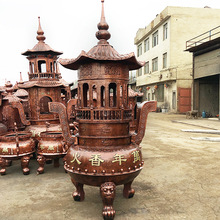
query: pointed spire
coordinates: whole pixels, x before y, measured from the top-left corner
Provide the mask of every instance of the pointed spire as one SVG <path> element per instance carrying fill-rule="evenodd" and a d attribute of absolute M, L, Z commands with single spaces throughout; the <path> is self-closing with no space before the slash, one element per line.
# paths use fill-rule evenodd
<path fill-rule="evenodd" d="M 97 26 L 99 30 L 99 31 L 96 32 L 96 36 L 98 40 L 99 38 L 100 42 L 101 43 L 106 43 L 107 40 L 110 39 L 111 35 L 108 30 L 109 27 L 105 19 L 104 10 L 104 0 L 101 0 L 102 5 L 101 18 L 101 19 L 98 25 Z"/>
<path fill-rule="evenodd" d="M 22 73 L 20 71 L 20 79 L 19 84 L 23 84 L 24 82 L 22 77 Z"/>
<path fill-rule="evenodd" d="M 45 42 L 43 41 L 47 38 L 44 36 L 44 32 L 41 27 L 40 21 L 40 17 L 38 17 L 39 22 L 38 31 L 37 32 L 38 36 L 36 37 L 38 41 L 40 41 Z"/>

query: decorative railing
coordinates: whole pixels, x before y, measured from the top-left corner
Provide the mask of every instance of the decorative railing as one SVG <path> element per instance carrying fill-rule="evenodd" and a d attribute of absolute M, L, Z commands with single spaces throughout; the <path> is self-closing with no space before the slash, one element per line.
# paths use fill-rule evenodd
<path fill-rule="evenodd" d="M 29 80 L 39 80 L 43 79 L 41 80 L 48 79 L 53 79 L 58 80 L 60 77 L 60 73 L 30 73 L 29 76 Z"/>
<path fill-rule="evenodd" d="M 125 109 L 119 110 L 99 110 L 94 109 L 90 110 L 78 110 L 80 109 L 76 110 L 76 118 L 80 120 L 131 120 L 132 114 L 132 110 L 123 110 Z"/>
<path fill-rule="evenodd" d="M 186 42 L 186 50 L 192 47 L 194 47 L 206 42 L 214 39 L 220 37 L 220 26 L 217 26 L 217 27 L 210 30 L 189 40 L 187 41 Z"/>

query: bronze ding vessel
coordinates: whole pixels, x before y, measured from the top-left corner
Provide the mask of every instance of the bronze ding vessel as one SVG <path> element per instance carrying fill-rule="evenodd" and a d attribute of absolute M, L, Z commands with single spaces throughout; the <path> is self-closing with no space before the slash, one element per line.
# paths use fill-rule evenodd
<path fill-rule="evenodd" d="M 65 156 L 68 148 L 64 141 L 63 142 L 63 137 L 62 132 L 58 131 L 45 131 L 47 132 L 42 132 L 40 133 L 40 137 L 37 148 L 37 160 L 39 164 L 39 168 L 37 169 L 37 173 L 41 175 L 44 171 L 44 166 L 47 159 L 53 159 L 54 161 L 54 167 L 59 167 L 59 158 L 61 158 Z"/>
<path fill-rule="evenodd" d="M 132 120 L 132 109 L 129 107 L 128 94 L 129 70 L 134 70 L 141 67 L 145 64 L 137 61 L 133 53 L 121 55 L 106 41 L 111 37 L 108 31 L 108 25 L 105 20 L 104 13 L 104 0 L 102 0 L 102 11 L 101 20 L 98 26 L 99 31 L 95 35 L 100 42 L 87 53 L 83 51 L 76 59 L 60 59 L 60 63 L 65 67 L 74 70 L 78 70 L 78 102 L 75 109 L 76 113 L 76 119 L 79 124 L 78 134 L 74 136 L 70 136 L 70 130 L 68 126 L 66 107 L 61 103 L 53 102 L 49 103 L 49 110 L 54 113 L 58 113 L 65 141 L 71 146 L 68 151 L 64 159 L 64 168 L 69 174 L 76 190 L 73 194 L 74 201 L 83 201 L 85 194 L 83 188 L 83 184 L 100 187 L 100 192 L 103 203 L 103 207 L 102 214 L 104 219 L 114 219 L 115 211 L 113 207 L 113 203 L 115 196 L 116 185 L 124 185 L 123 193 L 124 197 L 129 198 L 133 197 L 135 192 L 131 185 L 133 181 L 142 170 L 144 162 L 142 158 L 142 154 L 140 144 L 144 136 L 147 118 L 148 113 L 156 110 L 156 102 L 146 102 L 137 107 L 137 111 L 140 112 L 138 120 L 137 132 L 129 132 L 129 124 Z"/>
<path fill-rule="evenodd" d="M 30 171 L 28 167 L 30 159 L 35 151 L 35 143 L 33 139 L 31 137 L 32 133 L 24 131 L 19 131 L 15 130 L 15 132 L 8 132 L 0 136 L 0 165 L 2 168 L 0 171 L 1 175 L 7 174 L 6 173 L 7 160 L 8 161 L 21 159 L 21 165 L 23 172 L 24 176 L 25 175 L 29 174 Z"/>

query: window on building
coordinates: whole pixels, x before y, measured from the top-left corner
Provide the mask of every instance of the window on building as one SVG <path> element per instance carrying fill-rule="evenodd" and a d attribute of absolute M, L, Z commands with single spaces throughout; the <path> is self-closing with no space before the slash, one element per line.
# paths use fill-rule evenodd
<path fill-rule="evenodd" d="M 152 93 L 152 100 L 155 100 L 155 93 Z"/>
<path fill-rule="evenodd" d="M 153 59 L 152 62 L 152 72 L 157 71 L 158 71 L 158 57 L 157 57 Z"/>
<path fill-rule="evenodd" d="M 166 40 L 168 36 L 168 24 L 167 23 L 163 25 L 163 40 Z"/>
<path fill-rule="evenodd" d="M 142 44 L 139 44 L 138 47 L 137 56 L 143 55 L 142 54 Z"/>
<path fill-rule="evenodd" d="M 144 68 L 144 74 L 148 74 L 149 72 L 149 62 L 146 62 Z"/>
<path fill-rule="evenodd" d="M 158 45 L 158 32 L 157 30 L 154 34 L 153 32 L 152 41 L 152 47 L 156 47 L 154 46 Z"/>
<path fill-rule="evenodd" d="M 141 68 L 139 69 L 138 70 L 138 76 L 142 76 L 142 68 Z"/>
<path fill-rule="evenodd" d="M 163 68 L 167 68 L 167 53 L 164 53 L 163 56 Z"/>
<path fill-rule="evenodd" d="M 147 38 L 144 42 L 144 52 L 148 51 L 150 49 L 149 46 L 150 46 L 149 43 L 149 38 Z"/>

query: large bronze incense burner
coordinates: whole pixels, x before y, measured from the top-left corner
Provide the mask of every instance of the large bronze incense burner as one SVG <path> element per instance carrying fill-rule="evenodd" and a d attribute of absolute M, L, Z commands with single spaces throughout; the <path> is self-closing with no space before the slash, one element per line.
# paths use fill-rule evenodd
<path fill-rule="evenodd" d="M 76 119 L 79 124 L 79 132 L 74 137 L 70 135 L 66 111 L 66 107 L 62 104 L 53 102 L 49 103 L 49 108 L 51 112 L 58 113 L 65 141 L 71 146 L 68 151 L 64 159 L 64 166 L 77 190 L 73 194 L 74 200 L 79 201 L 84 200 L 85 194 L 83 188 L 83 184 L 99 187 L 103 203 L 103 215 L 104 219 L 113 219 L 115 215 L 115 211 L 113 208 L 116 186 L 124 184 L 123 194 L 126 198 L 130 198 L 134 196 L 134 189 L 130 186 L 134 180 L 143 168 L 143 162 L 140 144 L 144 136 L 147 118 L 148 113 L 156 110 L 156 102 L 146 102 L 139 106 L 139 121 L 137 133 L 129 131 L 129 123 L 132 119 L 133 114 L 128 101 L 128 92 L 129 70 L 134 70 L 143 66 L 143 63 L 137 61 L 133 53 L 121 55 L 106 41 L 111 37 L 108 31 L 108 25 L 105 20 L 104 13 L 104 0 L 102 0 L 102 14 L 100 23 L 98 25 L 99 31 L 95 34 L 99 40 L 98 44 L 87 53 L 83 51 L 76 59 L 61 59 L 60 62 L 64 67 L 78 71 L 78 102 L 75 109 L 76 113 Z"/>

